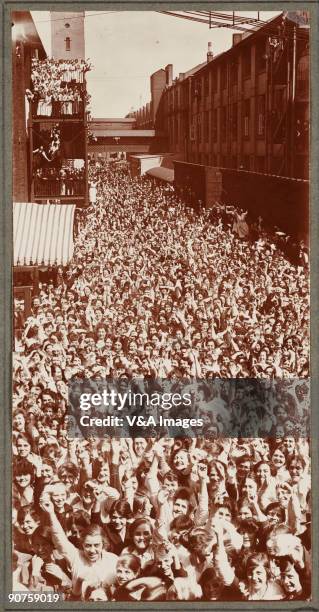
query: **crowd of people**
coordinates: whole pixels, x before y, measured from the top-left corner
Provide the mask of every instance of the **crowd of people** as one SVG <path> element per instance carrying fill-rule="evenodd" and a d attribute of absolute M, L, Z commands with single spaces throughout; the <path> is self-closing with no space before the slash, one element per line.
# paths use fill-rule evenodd
<path fill-rule="evenodd" d="M 275 245 L 273 237 L 262 230 L 254 242 L 240 234 L 232 209 L 192 210 L 174 192 L 146 177 L 131 177 L 129 170 L 91 161 L 89 181 L 96 187 L 96 200 L 79 221 L 73 259 L 66 269 L 59 269 L 56 280 L 42 285 L 20 337 L 16 337 L 13 391 L 13 590 L 55 590 L 71 601 L 152 601 L 305 600 L 310 598 L 311 518 L 309 440 L 297 429 L 301 419 L 309 417 L 307 378 L 309 374 L 309 292 L 307 267 L 292 264 Z M 205 415 L 209 401 L 215 402 L 215 418 L 200 437 L 178 436 L 125 437 L 88 435 L 77 438 L 70 436 L 68 382 L 75 378 L 90 383 L 111 377 L 113 381 L 160 379 L 198 381 L 193 406 Z M 276 386 L 275 401 L 261 409 L 262 427 L 258 437 L 252 432 L 244 437 L 222 435 L 219 416 L 236 420 L 245 395 L 248 414 L 255 388 L 244 378 L 254 378 Z M 210 379 L 233 379 L 231 400 L 223 388 L 223 380 L 215 397 L 206 396 Z"/>
<path fill-rule="evenodd" d="M 87 105 L 90 98 L 86 93 L 85 84 L 85 73 L 91 69 L 90 61 L 73 59 L 67 60 L 58 60 L 50 58 L 42 60 L 32 58 L 31 83 L 31 89 L 26 89 L 26 94 L 28 99 L 33 105 L 35 115 L 40 116 L 51 116 L 53 117 L 77 115 L 84 111 L 84 100 Z"/>
<path fill-rule="evenodd" d="M 84 185 L 85 173 L 85 168 L 83 167 L 79 168 L 62 165 L 62 167 L 49 167 L 51 166 L 37 168 L 34 174 L 34 191 L 37 196 L 53 197 L 62 196 L 83 195 L 85 189 Z"/>

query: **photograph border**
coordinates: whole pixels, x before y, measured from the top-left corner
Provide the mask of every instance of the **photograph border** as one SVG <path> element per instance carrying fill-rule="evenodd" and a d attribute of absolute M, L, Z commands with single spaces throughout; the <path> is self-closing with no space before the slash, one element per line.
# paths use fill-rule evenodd
<path fill-rule="evenodd" d="M 2 571 L 0 610 L 7 610 L 106 610 L 141 610 L 145 612 L 155 610 L 194 610 L 196 604 L 196 610 L 268 610 L 270 605 L 273 611 L 290 610 L 302 612 L 319 610 L 319 447 L 318 443 L 319 433 L 319 342 L 319 194 L 319 93 L 319 0 L 294 0 L 262 2 L 247 0 L 243 2 L 233 2 L 229 0 L 221 0 L 217 2 L 191 2 L 187 0 L 176 0 L 172 2 L 147 2 L 143 0 L 127 0 L 123 2 L 107 2 L 103 0 L 71 1 L 56 0 L 55 2 L 22 0 L 18 1 L 1 0 L 1 19 L 2 47 L 1 77 L 2 83 L 1 111 L 2 125 L 1 135 L 3 152 L 0 174 L 2 189 L 1 223 L 0 308 L 0 331 L 2 339 L 0 358 L 1 386 L 1 411 L 0 442 L 1 472 L 4 476 L 0 481 L 0 524 L 1 534 L 0 555 Z M 212 4 L 215 10 L 282 10 L 306 9 L 310 11 L 311 83 L 310 111 L 311 123 L 310 165 L 310 246 L 311 346 L 311 404 L 312 510 L 312 600 L 303 602 L 195 602 L 126 602 L 92 603 L 88 606 L 79 602 L 60 602 L 56 604 L 9 604 L 7 599 L 11 583 L 11 489 L 12 485 L 11 468 L 11 395 L 12 369 L 12 187 L 12 87 L 11 64 L 11 10 L 74 10 L 87 8 L 99 11 L 105 8 L 113 10 L 152 11 L 160 8 L 181 10 L 185 5 L 189 9 L 206 8 Z"/>

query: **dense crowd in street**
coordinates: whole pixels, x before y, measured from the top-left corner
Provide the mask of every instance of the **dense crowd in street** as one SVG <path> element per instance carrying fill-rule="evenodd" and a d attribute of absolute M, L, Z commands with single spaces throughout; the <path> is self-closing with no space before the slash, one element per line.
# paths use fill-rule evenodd
<path fill-rule="evenodd" d="M 309 442 L 300 432 L 300 423 L 309 417 L 307 378 L 309 374 L 309 292 L 307 267 L 291 263 L 262 228 L 254 241 L 250 240 L 245 210 L 235 214 L 231 206 L 198 212 L 188 207 L 173 191 L 147 177 L 131 177 L 127 168 L 114 168 L 101 161 L 91 163 L 89 178 L 94 195 L 91 206 L 79 221 L 73 259 L 66 269 L 59 268 L 56 281 L 43 284 L 33 301 L 31 316 L 23 323 L 23 333 L 15 339 L 13 402 L 13 494 L 14 590 L 55 590 L 71 601 L 154 601 L 303 600 L 310 598 L 311 518 Z M 68 381 L 75 378 L 91 383 L 109 377 L 113 379 L 161 379 L 198 381 L 193 408 L 208 419 L 203 437 L 94 437 L 71 438 L 68 429 Z M 260 430 L 240 438 L 223 435 L 223 422 L 250 417 L 251 404 L 257 401 L 248 377 L 274 385 L 277 393 L 263 406 Z M 230 396 L 220 383 L 219 391 L 209 396 L 211 379 L 234 379 Z M 211 420 L 207 408 L 212 402 L 215 408 Z"/>

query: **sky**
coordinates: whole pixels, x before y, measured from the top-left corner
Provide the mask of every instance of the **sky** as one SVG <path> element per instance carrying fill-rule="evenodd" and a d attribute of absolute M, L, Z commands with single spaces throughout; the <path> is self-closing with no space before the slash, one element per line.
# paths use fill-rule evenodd
<path fill-rule="evenodd" d="M 88 91 L 91 96 L 91 117 L 124 117 L 132 108 L 136 110 L 150 101 L 150 75 L 157 70 L 173 63 L 173 78 L 206 60 L 208 42 L 212 43 L 213 54 L 218 54 L 230 48 L 232 43 L 232 34 L 237 31 L 225 28 L 209 29 L 208 25 L 161 14 L 151 11 L 124 11 L 94 12 L 85 12 L 85 40 L 86 56 L 92 63 L 92 71 L 87 74 Z M 51 56 L 50 29 L 50 12 L 40 11 L 32 11 L 32 16 L 47 53 Z M 260 19 L 265 20 L 275 17 L 280 12 L 260 11 Z M 257 12 L 236 12 L 236 15 L 257 17 Z"/>

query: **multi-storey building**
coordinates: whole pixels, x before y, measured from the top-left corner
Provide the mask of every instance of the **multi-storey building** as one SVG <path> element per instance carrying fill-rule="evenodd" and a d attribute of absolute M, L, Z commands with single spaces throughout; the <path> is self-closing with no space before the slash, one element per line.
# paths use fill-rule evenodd
<path fill-rule="evenodd" d="M 13 202 L 27 202 L 30 198 L 30 183 L 28 157 L 29 159 L 28 132 L 27 126 L 29 113 L 29 103 L 25 93 L 31 86 L 31 74 L 32 58 L 45 59 L 46 53 L 29 11 L 11 11 L 12 29 L 12 138 Z"/>
<path fill-rule="evenodd" d="M 87 109 L 86 72 L 89 68 L 84 59 L 84 13 L 51 13 L 51 26 L 53 59 L 33 60 L 31 73 L 29 129 L 31 200 L 35 202 L 53 201 L 57 203 L 72 203 L 81 207 L 88 204 L 87 142 Z"/>
<path fill-rule="evenodd" d="M 87 202 L 87 143 L 86 90 L 85 73 L 88 67 L 83 58 L 84 44 L 80 38 L 82 14 L 70 16 L 63 27 L 77 32 L 77 36 L 72 35 L 73 47 L 79 57 L 66 55 L 66 44 L 59 35 L 60 55 L 58 40 L 53 47 L 55 58 L 47 58 L 46 52 L 30 12 L 14 10 L 11 14 L 12 22 L 12 102 L 13 117 L 12 128 L 13 150 L 13 234 L 14 238 L 13 269 L 14 298 L 20 301 L 19 307 L 26 317 L 30 314 L 32 296 L 37 295 L 40 283 L 54 282 L 57 275 L 58 267 L 66 265 L 73 254 L 73 234 L 76 228 L 76 207 L 83 207 Z M 52 30 L 61 29 L 61 21 L 53 14 Z M 69 28 L 65 27 L 69 20 L 73 25 Z M 63 14 L 63 24 L 67 16 Z"/>
<path fill-rule="evenodd" d="M 134 113 L 139 128 L 147 122 L 166 135 L 168 151 L 184 161 L 211 166 L 240 169 L 291 177 L 308 178 L 309 82 L 309 27 L 306 14 L 288 12 L 282 14 L 252 33 L 234 34 L 232 48 L 214 57 L 210 44 L 206 62 L 173 80 L 171 65 L 151 76 L 152 101 L 148 107 Z M 154 78 L 158 85 L 154 94 Z M 163 77 L 159 82 L 158 73 Z"/>

